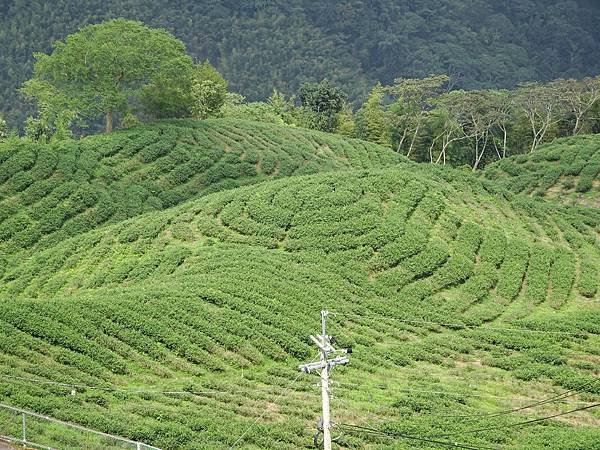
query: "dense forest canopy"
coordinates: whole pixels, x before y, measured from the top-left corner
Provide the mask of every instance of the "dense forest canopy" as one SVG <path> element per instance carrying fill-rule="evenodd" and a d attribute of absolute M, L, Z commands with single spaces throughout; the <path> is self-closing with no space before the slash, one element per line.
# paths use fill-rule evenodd
<path fill-rule="evenodd" d="M 304 0 L 209 1 L 91 0 L 84 3 L 68 0 L 33 2 L 25 0 L 6 0 L 0 4 L 0 111 L 4 112 L 10 125 L 20 124 L 31 110 L 16 89 L 31 76 L 34 51 L 48 52 L 53 41 L 62 39 L 85 25 L 119 17 L 140 20 L 151 27 L 164 27 L 187 45 L 188 52 L 198 60 L 209 59 L 230 83 L 230 89 L 254 100 L 267 98 L 274 88 L 290 94 L 305 82 L 315 82 L 327 78 L 345 90 L 353 101 L 364 101 L 371 86 L 377 81 L 390 85 L 396 77 L 422 77 L 436 72 L 452 76 L 456 88 L 511 87 L 525 80 L 547 80 L 563 77 L 580 77 L 600 73 L 600 31 L 597 26 L 600 16 L 600 5 L 590 0 L 531 0 L 527 1 L 457 0 L 432 1 L 350 0 L 323 2 Z"/>

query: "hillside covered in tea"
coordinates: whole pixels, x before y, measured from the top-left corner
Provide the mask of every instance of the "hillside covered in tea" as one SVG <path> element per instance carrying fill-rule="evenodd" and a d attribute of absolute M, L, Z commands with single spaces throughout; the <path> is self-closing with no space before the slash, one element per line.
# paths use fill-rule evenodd
<path fill-rule="evenodd" d="M 561 139 L 545 145 L 535 152 L 504 159 L 487 167 L 483 174 L 485 178 L 493 180 L 500 186 L 506 187 L 513 192 L 548 198 L 564 203 L 579 204 L 596 208 L 600 208 L 600 135 L 587 135 Z"/>
<path fill-rule="evenodd" d="M 107 223 L 115 222 L 147 212 L 165 209 L 195 197 L 221 190 L 274 178 L 346 168 L 381 168 L 408 160 L 380 146 L 362 141 L 345 139 L 329 134 L 262 123 L 219 119 L 206 121 L 181 121 L 159 122 L 107 135 L 90 136 L 80 140 L 59 141 L 48 144 L 23 141 L 0 144 L 0 243 L 0 247 L 10 253 L 18 249 L 48 245 Z"/>
<path fill-rule="evenodd" d="M 328 328 L 342 347 L 353 347 L 349 365 L 332 370 L 332 414 L 339 448 L 483 448 L 506 449 L 596 449 L 599 441 L 600 357 L 600 209 L 568 205 L 510 192 L 506 176 L 490 176 L 491 180 L 450 168 L 409 162 L 379 145 L 289 127 L 218 120 L 159 123 L 80 141 L 6 149 L 1 153 L 3 258 L 0 281 L 0 401 L 164 448 L 310 448 L 321 406 L 317 375 L 299 373 L 296 366 L 317 357 L 307 335 L 319 333 L 321 308 L 329 310 Z M 80 448 L 81 443 L 67 433 L 39 425 L 31 439 L 58 448 Z M 20 422 L 0 413 L 9 433 L 18 434 Z M 591 161 L 594 146 L 582 144 L 580 158 Z M 48 229 L 43 214 L 65 214 Z M 79 188 L 85 188 L 90 201 L 77 203 Z M 551 164 L 543 149 L 531 157 Z M 101 199 L 114 209 L 100 215 Z M 41 157 L 56 162 L 44 171 Z M 567 153 L 572 141 L 557 141 Z"/>

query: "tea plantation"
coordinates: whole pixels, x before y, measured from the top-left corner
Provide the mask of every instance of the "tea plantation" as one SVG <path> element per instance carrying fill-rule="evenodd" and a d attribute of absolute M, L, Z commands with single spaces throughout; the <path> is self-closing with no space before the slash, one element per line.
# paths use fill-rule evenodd
<path fill-rule="evenodd" d="M 62 141 L 47 145 L 22 141 L 10 141 L 0 145 L 0 248 L 11 253 L 22 248 L 47 246 L 107 223 L 120 221 L 146 212 L 165 209 L 200 195 L 274 178 L 346 168 L 373 168 L 389 166 L 407 160 L 377 145 L 357 140 L 344 140 L 334 135 L 274 125 L 221 119 L 206 121 L 170 121 L 141 126 L 108 135 L 92 136 L 76 141 Z"/>
<path fill-rule="evenodd" d="M 501 186 L 506 177 L 490 182 L 465 172 L 430 165 L 411 164 L 375 145 L 282 127 L 232 121 L 176 122 L 133 129 L 110 137 L 87 138 L 73 144 L 73 149 L 44 149 L 59 162 L 70 155 L 88 155 L 83 160 L 96 168 L 67 175 L 58 169 L 43 178 L 35 162 L 19 166 L 17 155 L 26 147 L 3 157 L 2 205 L 13 205 L 3 223 L 12 221 L 12 231 L 3 238 L 5 251 L 0 271 L 0 401 L 165 448 L 310 449 L 321 402 L 318 376 L 297 372 L 297 364 L 313 360 L 317 355 L 306 336 L 318 333 L 322 308 L 332 311 L 327 325 L 341 347 L 352 346 L 351 364 L 333 370 L 333 417 L 338 448 L 600 449 L 600 209 L 572 206 L 512 193 Z M 46 198 L 61 198 L 59 181 L 34 202 L 25 201 L 27 191 L 42 180 L 65 180 L 63 184 L 87 187 L 98 198 L 85 209 L 75 205 L 72 192 L 61 200 L 71 214 L 50 230 L 37 214 Z M 195 161 L 213 148 L 232 158 L 220 163 L 219 175 L 213 181 L 210 167 L 190 169 L 189 176 L 179 181 L 169 177 L 180 165 L 162 167 L 178 147 L 194 146 L 186 155 Z M 40 426 L 34 439 L 57 448 L 82 448 L 73 436 Z M 162 157 L 142 158 L 163 130 L 176 142 Z M 0 434 L 19 433 L 20 422 L 0 412 Z M 113 207 L 110 214 L 96 217 L 101 198 Z M 387 435 L 344 426 L 345 423 L 385 431 Z M 36 229 L 39 237 L 25 242 L 26 231 Z M 88 443 L 85 448 L 107 448 L 106 444 Z M 15 177 L 32 181 L 18 188 Z M 136 194 L 118 196 L 130 187 Z"/>
<path fill-rule="evenodd" d="M 600 208 L 600 135 L 587 135 L 556 140 L 531 154 L 515 156 L 487 166 L 483 176 L 515 192 L 554 199 L 565 203 L 596 207 Z"/>

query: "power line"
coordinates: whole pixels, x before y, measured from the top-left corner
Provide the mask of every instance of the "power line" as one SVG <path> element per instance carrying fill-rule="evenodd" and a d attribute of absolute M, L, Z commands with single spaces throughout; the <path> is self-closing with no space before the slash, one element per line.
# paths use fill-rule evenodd
<path fill-rule="evenodd" d="M 114 386 L 106 387 L 53 381 L 1 374 L 0 378 L 33 384 L 52 385 L 68 388 L 77 389 L 81 389 L 98 390 L 108 392 L 117 392 L 137 394 L 153 394 L 176 395 L 194 395 L 233 394 L 236 392 L 220 390 L 200 391 L 174 390 L 129 389 L 121 388 Z M 268 386 L 248 386 L 248 388 L 253 390 L 274 391 L 277 386 L 270 387 Z M 310 387 L 310 385 L 304 385 L 301 387 Z"/>
<path fill-rule="evenodd" d="M 359 431 L 384 436 L 390 438 L 413 440 L 423 442 L 439 444 L 449 447 L 459 448 L 473 450 L 496 450 L 499 448 L 497 447 L 475 446 L 470 444 L 437 440 L 429 438 L 396 433 L 392 433 L 372 428 L 349 424 L 339 424 L 339 427 L 347 430 L 345 431 Z"/>
<path fill-rule="evenodd" d="M 488 418 L 497 417 L 514 413 L 546 404 L 555 402 L 559 400 L 581 394 L 577 389 L 570 389 L 554 396 L 540 400 L 534 403 L 520 407 L 492 413 L 482 414 L 480 413 L 464 415 L 449 415 L 443 416 L 450 418 L 473 417 L 477 417 L 477 419 L 482 418 Z M 593 380 L 586 383 L 578 388 L 581 389 L 599 381 L 597 380 Z"/>
<path fill-rule="evenodd" d="M 265 408 L 262 414 L 253 421 L 243 432 L 229 448 L 229 449 L 233 449 L 254 426 L 265 416 L 269 409 Z M 289 392 L 298 379 L 302 376 L 303 372 L 299 372 L 298 374 L 287 387 L 284 391 L 280 393 L 278 397 L 274 400 L 277 401 Z M 312 360 L 316 362 L 316 359 Z"/>
<path fill-rule="evenodd" d="M 492 398 L 517 401 L 528 400 L 528 399 L 495 395 L 493 394 L 476 393 L 470 392 L 464 392 L 441 390 L 415 389 L 416 388 L 401 388 L 382 386 L 368 386 L 351 383 L 339 383 L 340 387 L 349 386 L 369 388 L 375 388 L 383 391 L 413 393 L 419 393 L 439 395 L 450 395 L 462 397 L 467 395 L 470 396 L 484 398 Z"/>
<path fill-rule="evenodd" d="M 526 328 L 508 327 L 493 327 L 482 325 L 470 325 L 462 323 L 449 323 L 412 319 L 402 319 L 390 317 L 386 317 L 382 315 L 364 315 L 349 313 L 330 312 L 331 315 L 354 317 L 362 319 L 368 318 L 368 317 L 393 321 L 397 322 L 413 324 L 432 325 L 440 326 L 448 328 L 471 329 L 508 332 L 518 332 L 539 334 L 562 335 L 571 335 L 576 336 L 591 335 L 595 335 L 597 334 L 586 332 L 575 332 L 552 330 L 534 330 Z"/>
<path fill-rule="evenodd" d="M 10 405 L 0 403 L 0 409 L 5 409 L 16 413 L 33 417 L 61 425 L 67 427 L 90 433 L 112 439 L 136 445 L 138 449 L 143 445 L 144 447 L 155 450 L 161 450 L 157 447 L 155 447 L 148 444 L 144 444 L 138 441 L 134 441 L 126 438 L 99 431 L 69 422 L 68 422 L 20 408 Z M 42 447 L 40 448 L 50 449 L 50 447 L 46 447 L 35 444 L 24 439 L 22 440 L 16 440 L 21 443 L 27 445 L 27 447 L 31 446 Z M 15 439 L 7 436 L 11 440 Z"/>
<path fill-rule="evenodd" d="M 600 403 L 593 404 L 577 408 L 561 413 L 559 413 L 544 417 L 506 425 L 502 425 L 490 427 L 486 427 L 461 431 L 452 433 L 440 434 L 429 436 L 433 438 L 440 438 L 449 437 L 457 435 L 476 433 L 484 431 L 489 431 L 503 429 L 526 426 L 537 423 L 557 417 L 563 416 L 577 412 L 594 408 L 600 406 Z"/>
<path fill-rule="evenodd" d="M 368 432 L 404 439 L 411 439 L 434 443 L 454 447 L 470 449 L 490 449 L 490 447 L 475 447 L 468 444 L 464 444 L 441 441 L 436 440 L 439 438 L 445 438 L 459 435 L 477 433 L 487 431 L 511 428 L 527 426 L 554 418 L 566 415 L 600 406 L 600 402 L 586 406 L 577 408 L 561 413 L 507 425 L 503 425 L 491 427 L 486 427 L 451 433 L 440 434 L 425 436 L 416 436 L 399 433 L 386 432 L 386 431 L 377 429 L 348 424 L 339 424 L 340 427 L 346 427 L 360 429 Z"/>
<path fill-rule="evenodd" d="M 491 398 L 510 401 L 533 401 L 534 399 L 519 397 L 513 397 L 482 393 L 465 392 L 442 390 L 433 390 L 409 388 L 400 388 L 377 385 L 371 386 L 352 383 L 345 383 L 336 383 L 341 389 L 350 389 L 344 386 L 351 386 L 357 388 L 373 388 L 394 393 L 404 392 L 405 393 L 417 393 L 439 395 L 447 395 L 463 397 L 468 396 L 483 398 Z M 572 389 L 556 395 L 557 399 L 553 400 L 554 397 L 537 401 L 532 404 L 517 408 L 517 410 L 526 409 L 536 406 L 538 404 L 559 400 L 561 396 L 569 397 L 575 395 L 580 392 L 574 392 L 573 394 L 565 395 L 576 390 Z M 594 380 L 584 384 L 577 389 L 581 389 L 599 380 Z M 472 415 L 445 415 L 445 417 L 468 417 Z M 472 414 L 480 416 L 483 414 Z M 498 413 L 489 413 L 493 415 Z"/>

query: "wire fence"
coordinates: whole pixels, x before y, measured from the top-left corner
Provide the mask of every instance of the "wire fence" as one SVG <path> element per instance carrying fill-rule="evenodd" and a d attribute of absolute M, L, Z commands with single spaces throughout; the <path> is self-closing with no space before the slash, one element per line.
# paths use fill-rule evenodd
<path fill-rule="evenodd" d="M 8 405 L 0 404 L 0 440 L 22 445 L 29 448 L 48 450 L 62 449 L 78 449 L 83 448 L 91 450 L 109 450 L 125 449 L 148 450 L 160 450 L 159 448 L 140 442 L 102 432 Z"/>

